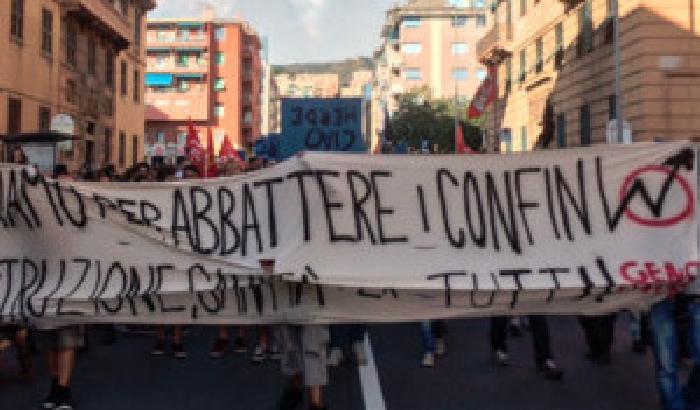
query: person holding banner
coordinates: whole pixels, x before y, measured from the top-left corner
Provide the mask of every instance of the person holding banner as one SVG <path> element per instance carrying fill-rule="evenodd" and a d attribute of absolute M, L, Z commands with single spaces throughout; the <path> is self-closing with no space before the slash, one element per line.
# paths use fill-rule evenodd
<path fill-rule="evenodd" d="M 688 299 L 688 314 L 690 321 L 690 329 L 686 336 L 694 364 L 685 388 L 681 388 L 678 376 L 679 337 L 681 333 L 677 322 L 674 316 L 674 298 L 685 295 L 671 296 L 653 305 L 650 311 L 649 317 L 652 343 L 655 361 L 655 369 L 657 385 L 664 410 L 693 410 L 700 409 L 700 284 L 696 281 L 689 286 L 687 293 Z"/>
<path fill-rule="evenodd" d="M 561 380 L 563 377 L 563 371 L 556 365 L 551 350 L 550 343 L 549 328 L 545 316 L 537 315 L 530 315 L 528 319 L 533 338 L 533 342 L 535 354 L 535 360 L 537 368 L 544 378 L 550 380 Z M 493 317 L 491 321 L 490 337 L 494 363 L 505 368 L 510 365 L 510 361 L 507 351 L 506 338 L 509 321 L 509 317 Z"/>

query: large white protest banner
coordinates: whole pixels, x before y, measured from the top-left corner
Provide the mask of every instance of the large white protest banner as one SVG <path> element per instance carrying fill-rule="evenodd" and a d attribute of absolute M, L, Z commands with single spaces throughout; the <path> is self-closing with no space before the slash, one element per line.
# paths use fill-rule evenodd
<path fill-rule="evenodd" d="M 654 301 L 656 287 L 684 281 L 697 275 L 696 161 L 694 148 L 683 144 L 651 144 L 537 152 L 519 155 L 434 156 L 375 156 L 308 153 L 269 169 L 232 178 L 171 183 L 71 183 L 29 178 L 25 171 L 7 166 L 0 169 L 0 313 L 4 319 L 21 318 L 72 321 L 237 323 L 264 322 L 384 321 L 522 313 L 598 313 Z M 275 260 L 274 275 L 260 270 L 260 260 Z"/>

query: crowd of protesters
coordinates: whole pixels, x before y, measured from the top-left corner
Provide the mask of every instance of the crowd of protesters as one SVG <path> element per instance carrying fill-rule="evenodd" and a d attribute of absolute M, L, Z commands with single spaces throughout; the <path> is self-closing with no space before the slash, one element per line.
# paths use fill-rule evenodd
<path fill-rule="evenodd" d="M 314 325 L 237 326 L 232 344 L 228 327 L 220 325 L 209 356 L 222 359 L 228 351 L 247 353 L 247 337 L 252 333 L 256 335 L 250 361 L 258 364 L 266 360 L 279 360 L 279 366 L 288 381 L 279 401 L 279 410 L 300 409 L 307 400 L 310 410 L 327 409 L 323 391 L 328 382 L 327 366 L 338 366 L 344 362 L 366 365 L 364 342 L 367 332 L 366 325 L 337 324 L 328 326 Z M 685 410 L 700 409 L 700 301 L 700 285 L 691 284 L 686 293 L 672 296 L 652 306 L 649 312 L 634 312 L 630 321 L 633 341 L 632 350 L 642 355 L 651 346 L 655 359 L 655 375 L 663 410 Z M 33 374 L 33 351 L 38 344 L 46 354 L 51 383 L 48 396 L 40 406 L 45 409 L 73 410 L 70 388 L 72 373 L 77 351 L 86 346 L 86 326 L 72 326 L 57 328 L 30 328 L 20 325 L 0 325 L 0 350 L 13 345 L 23 377 L 31 378 Z M 247 161 L 230 160 L 206 171 L 185 162 L 175 165 L 159 165 L 137 164 L 119 175 L 111 165 L 95 171 L 84 167 L 71 175 L 63 164 L 56 165 L 52 177 L 58 179 L 103 182 L 165 182 L 214 176 L 232 176 L 274 165 L 254 156 Z M 527 328 L 532 335 L 535 366 L 545 380 L 563 380 L 564 371 L 557 366 L 550 341 L 550 329 L 545 316 L 533 315 L 524 318 L 495 317 L 491 319 L 489 344 L 494 366 L 509 367 L 510 361 L 506 341 L 508 336 L 519 337 Z M 614 340 L 615 314 L 579 318 L 587 348 L 584 358 L 603 367 L 611 363 L 611 350 Z M 434 367 L 446 351 L 447 321 L 433 321 L 416 324 L 416 334 L 421 336 L 423 351 L 419 362 L 422 367 Z M 187 356 L 183 326 L 156 326 L 152 356 L 163 356 L 168 353 L 183 361 Z M 678 364 L 681 360 L 693 363 L 693 370 L 684 389 L 680 386 L 678 374 Z M 20 149 L 11 156 L 14 163 L 27 165 L 27 160 Z M 113 326 L 107 326 L 107 343 L 114 342 L 117 333 Z M 273 261 L 261 266 L 263 270 L 273 270 Z"/>

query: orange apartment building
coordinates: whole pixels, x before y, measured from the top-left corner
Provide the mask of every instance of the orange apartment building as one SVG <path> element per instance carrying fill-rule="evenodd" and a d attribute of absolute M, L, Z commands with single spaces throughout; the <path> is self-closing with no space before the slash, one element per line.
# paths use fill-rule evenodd
<path fill-rule="evenodd" d="M 606 143 L 609 121 L 617 118 L 616 107 L 614 49 L 614 15 L 610 0 L 498 0 L 494 28 L 479 42 L 478 51 L 483 63 L 495 65 L 498 69 L 499 94 L 496 103 L 488 109 L 486 125 L 489 150 L 524 151 L 535 148 L 559 148 Z M 700 140 L 700 8 L 696 2 L 684 0 L 619 0 L 622 118 L 629 123 L 632 142 L 675 140 Z"/>
<path fill-rule="evenodd" d="M 144 117 L 143 92 L 145 14 L 156 6 L 154 0 L 9 0 L 0 2 L 0 27 L 7 31 L 0 35 L 0 45 L 3 55 L 0 59 L 0 135 L 18 136 L 47 131 L 54 116 L 60 114 L 69 116 L 74 124 L 74 142 L 59 145 L 56 160 L 74 170 L 85 164 L 93 169 L 110 164 L 122 170 L 143 158 Z"/>
<path fill-rule="evenodd" d="M 226 134 L 236 149 L 250 149 L 260 134 L 261 118 L 261 76 L 262 70 L 260 54 L 261 43 L 258 35 L 246 22 L 206 17 L 201 19 L 152 19 L 147 22 L 147 72 L 145 80 L 146 86 L 146 132 L 148 156 L 158 161 L 172 161 L 183 155 L 188 122 L 190 118 L 198 130 L 201 142 L 206 145 L 207 128 L 212 130 L 216 154 Z"/>
<path fill-rule="evenodd" d="M 486 33 L 490 20 L 485 0 L 410 0 L 389 10 L 382 31 L 382 43 L 374 54 L 378 90 L 390 113 L 398 109 L 399 95 L 427 86 L 433 99 L 444 99 L 458 97 L 464 101 L 471 98 L 486 74 L 485 68 L 478 60 L 475 50 L 477 41 Z"/>

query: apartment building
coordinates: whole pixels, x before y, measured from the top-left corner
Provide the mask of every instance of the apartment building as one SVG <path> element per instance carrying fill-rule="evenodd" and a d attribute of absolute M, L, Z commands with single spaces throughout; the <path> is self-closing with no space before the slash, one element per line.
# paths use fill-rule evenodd
<path fill-rule="evenodd" d="M 435 99 L 458 98 L 465 100 L 471 98 L 486 74 L 486 69 L 479 63 L 475 49 L 477 40 L 488 30 L 490 19 L 485 0 L 411 0 L 389 10 L 382 31 L 382 42 L 375 54 L 376 76 L 382 99 L 388 106 L 388 110 L 393 113 L 398 107 L 398 99 L 400 95 L 422 87 L 429 87 L 431 97 Z"/>
<path fill-rule="evenodd" d="M 370 70 L 359 70 L 352 73 L 349 81 L 341 86 L 340 93 L 340 97 L 363 97 L 369 95 L 367 88 L 369 86 L 371 87 L 374 80 L 374 72 Z"/>
<path fill-rule="evenodd" d="M 197 19 L 149 19 L 147 23 L 147 72 L 145 80 L 146 88 L 146 132 L 149 155 L 154 161 L 163 162 L 173 161 L 184 154 L 188 121 L 192 121 L 200 134 L 200 139 L 206 145 L 206 131 L 212 129 L 216 151 L 226 135 L 236 149 L 249 149 L 260 135 L 261 119 L 261 88 L 262 75 L 260 38 L 251 26 L 245 21 L 215 18 L 210 15 Z"/>
<path fill-rule="evenodd" d="M 489 147 L 496 150 L 519 151 L 543 147 L 583 146 L 606 142 L 610 120 L 617 118 L 616 107 L 614 49 L 614 14 L 609 0 L 499 0 L 495 11 L 494 26 L 478 44 L 478 52 L 483 63 L 496 65 L 498 69 L 499 94 L 496 103 L 489 108 L 487 115 Z M 619 5 L 622 105 L 622 118 L 630 124 L 632 141 L 656 141 L 700 138 L 700 10 L 690 2 L 682 0 L 622 0 Z"/>
<path fill-rule="evenodd" d="M 58 114 L 68 115 L 74 124 L 74 142 L 59 145 L 57 160 L 74 170 L 85 164 L 94 169 L 111 163 L 121 170 L 143 159 L 144 134 L 143 75 L 145 70 L 144 33 L 144 15 L 156 6 L 154 0 L 7 0 L 0 5 L 0 26 L 8 29 L 0 39 L 3 56 L 0 60 L 0 134 L 31 138 L 29 134 L 48 130 L 53 117 Z"/>

